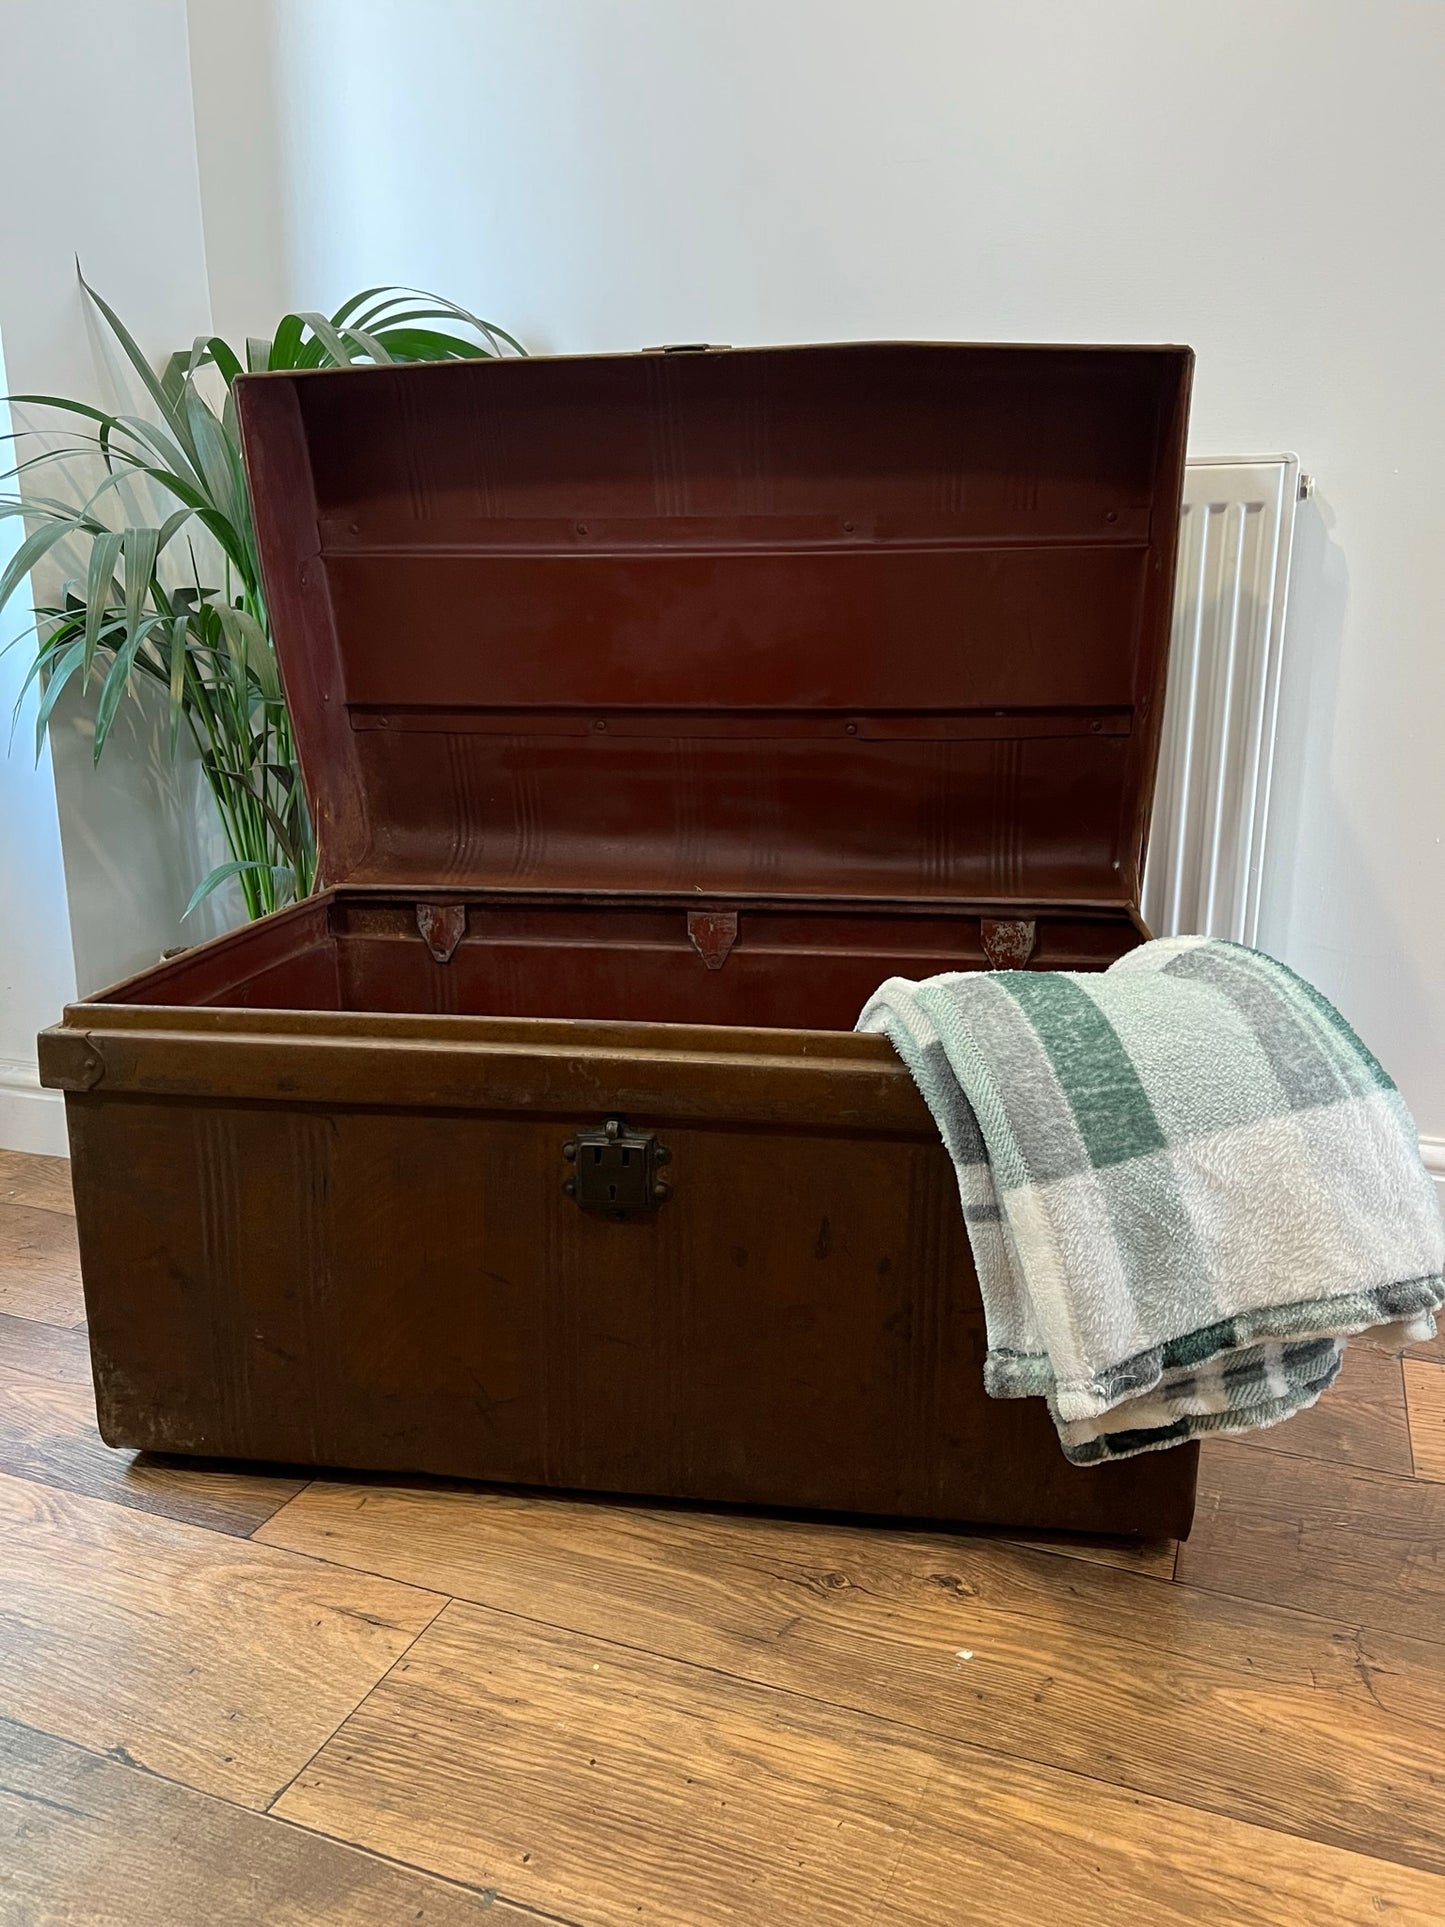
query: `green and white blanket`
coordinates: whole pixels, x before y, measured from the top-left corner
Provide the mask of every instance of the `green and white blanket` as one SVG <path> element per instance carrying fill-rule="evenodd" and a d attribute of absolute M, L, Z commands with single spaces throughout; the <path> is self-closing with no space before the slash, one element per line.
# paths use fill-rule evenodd
<path fill-rule="evenodd" d="M 1404 1320 L 1413 1336 L 1430 1337 L 1444 1296 L 1445 1228 L 1410 1116 L 1393 1083 L 1330 1004 L 1284 965 L 1237 945 L 1198 937 L 1147 942 L 1102 973 L 999 972 L 888 980 L 865 1007 L 857 1028 L 889 1036 L 927 1099 L 954 1163 L 984 1301 L 989 1341 L 985 1388 L 996 1397 L 1046 1396 L 1068 1458 L 1081 1465 L 1170 1446 L 1198 1433 L 1268 1426 L 1313 1403 L 1338 1373 L 1344 1336 Z"/>

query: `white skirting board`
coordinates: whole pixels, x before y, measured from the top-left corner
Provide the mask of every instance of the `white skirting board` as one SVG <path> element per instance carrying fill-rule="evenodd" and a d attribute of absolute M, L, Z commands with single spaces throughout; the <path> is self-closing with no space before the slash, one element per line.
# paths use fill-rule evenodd
<path fill-rule="evenodd" d="M 0 1149 L 65 1156 L 68 1152 L 63 1096 L 59 1092 L 42 1089 L 35 1062 L 0 1058 Z"/>

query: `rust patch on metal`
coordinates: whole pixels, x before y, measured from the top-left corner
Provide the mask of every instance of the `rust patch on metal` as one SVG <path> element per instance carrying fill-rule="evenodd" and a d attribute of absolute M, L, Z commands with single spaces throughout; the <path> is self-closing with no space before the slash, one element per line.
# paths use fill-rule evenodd
<path fill-rule="evenodd" d="M 441 904 L 425 902 L 417 904 L 415 913 L 418 929 L 435 961 L 442 965 L 449 962 L 466 931 L 467 913 L 465 904 Z"/>
<path fill-rule="evenodd" d="M 738 916 L 736 911 L 717 911 L 696 910 L 688 912 L 687 925 L 689 938 L 709 970 L 720 970 L 735 942 L 738 932 Z"/>
<path fill-rule="evenodd" d="M 1009 920 L 995 921 L 984 919 L 981 923 L 982 947 L 990 969 L 997 970 L 1022 969 L 1028 962 L 1036 945 L 1036 922 L 1032 920 Z"/>

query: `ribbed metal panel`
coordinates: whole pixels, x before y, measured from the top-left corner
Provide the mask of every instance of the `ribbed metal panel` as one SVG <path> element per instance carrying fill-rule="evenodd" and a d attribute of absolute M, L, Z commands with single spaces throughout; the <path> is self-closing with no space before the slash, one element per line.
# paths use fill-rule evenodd
<path fill-rule="evenodd" d="M 1145 873 L 1143 913 L 1154 934 L 1200 933 L 1255 943 L 1268 820 L 1291 543 L 1300 469 L 1295 456 L 1266 458 L 1191 460 L 1186 469 L 1167 699 L 1154 815 Z"/>

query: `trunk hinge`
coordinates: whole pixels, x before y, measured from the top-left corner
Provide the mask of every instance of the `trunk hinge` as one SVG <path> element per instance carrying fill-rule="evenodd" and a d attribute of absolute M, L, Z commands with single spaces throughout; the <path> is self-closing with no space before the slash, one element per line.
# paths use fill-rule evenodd
<path fill-rule="evenodd" d="M 997 921 L 985 919 L 981 921 L 982 950 L 991 970 L 1021 970 L 1032 956 L 1036 942 L 1036 922 L 1032 920 L 1009 920 Z"/>
<path fill-rule="evenodd" d="M 467 912 L 465 904 L 458 903 L 444 904 L 423 902 L 416 905 L 415 914 L 418 929 L 435 961 L 440 964 L 448 963 L 466 932 Z"/>
<path fill-rule="evenodd" d="M 708 969 L 716 970 L 721 968 L 734 945 L 738 932 L 738 914 L 734 911 L 693 910 L 687 914 L 687 929 L 689 938 Z"/>

